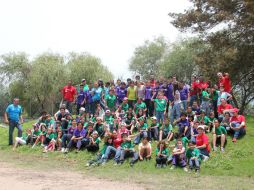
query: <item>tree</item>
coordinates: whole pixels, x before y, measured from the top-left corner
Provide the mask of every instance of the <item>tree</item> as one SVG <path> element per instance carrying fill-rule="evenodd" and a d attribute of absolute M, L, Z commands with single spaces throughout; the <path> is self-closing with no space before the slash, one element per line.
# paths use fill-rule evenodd
<path fill-rule="evenodd" d="M 129 65 L 129 69 L 135 73 L 141 75 L 144 79 L 148 79 L 151 75 L 159 75 L 160 73 L 159 74 L 160 69 L 159 68 L 164 55 L 165 51 L 167 47 L 167 43 L 163 37 L 160 37 L 156 38 L 152 41 L 146 41 L 143 45 L 136 48 L 135 49 L 133 57 L 132 57 Z"/>
<path fill-rule="evenodd" d="M 234 88 L 235 97 L 237 98 L 235 102 L 240 108 L 240 111 L 243 112 L 248 103 L 254 100 L 254 71 L 253 67 L 254 53 L 254 29 L 253 25 L 254 21 L 254 2 L 250 0 L 191 0 L 193 6 L 188 10 L 181 14 L 172 13 L 168 14 L 173 18 L 172 24 L 183 32 L 188 32 L 188 31 L 199 34 L 200 39 L 199 43 L 204 44 L 206 48 L 197 54 L 195 59 L 201 70 L 208 76 L 214 80 L 218 71 L 228 72 L 230 74 Z"/>
<path fill-rule="evenodd" d="M 195 55 L 200 48 L 197 44 L 195 44 L 196 39 L 186 39 L 174 43 L 169 45 L 170 48 L 168 53 L 165 55 L 160 67 L 160 69 L 162 73 L 165 77 L 170 77 L 168 76 L 176 75 L 179 80 L 182 80 L 189 83 L 191 82 L 191 76 L 197 72 L 198 71 L 198 67 L 195 63 Z"/>
<path fill-rule="evenodd" d="M 108 81 L 113 79 L 113 74 L 109 71 L 107 67 L 101 64 L 101 60 L 98 58 L 91 55 L 87 53 L 79 53 L 81 54 L 75 53 L 70 53 L 68 60 L 67 66 L 68 66 L 70 78 L 72 79 L 75 84 L 79 84 L 81 81 L 81 79 L 85 78 L 87 82 L 93 82 L 99 80 L 97 79 L 101 79 L 105 81 Z"/>

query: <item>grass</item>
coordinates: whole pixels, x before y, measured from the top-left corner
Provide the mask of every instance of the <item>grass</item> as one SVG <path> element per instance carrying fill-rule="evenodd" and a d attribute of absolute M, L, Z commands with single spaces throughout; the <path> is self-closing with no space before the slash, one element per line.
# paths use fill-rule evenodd
<path fill-rule="evenodd" d="M 84 173 L 84 175 L 90 175 L 111 180 L 123 180 L 126 182 L 137 183 L 143 186 L 147 189 L 162 189 L 169 188 L 180 189 L 184 188 L 195 189 L 216 189 L 220 188 L 227 189 L 254 189 L 254 127 L 254 117 L 247 117 L 247 135 L 235 144 L 231 143 L 231 138 L 227 136 L 228 142 L 224 153 L 216 152 L 211 152 L 211 159 L 207 162 L 201 164 L 201 172 L 199 176 L 192 174 L 184 173 L 180 168 L 170 172 L 169 168 L 163 169 L 155 169 L 155 160 L 139 162 L 132 168 L 126 163 L 121 166 L 114 166 L 112 161 L 108 162 L 105 166 L 90 168 L 84 167 L 87 161 L 94 158 L 96 155 L 83 151 L 77 154 L 73 152 L 66 155 L 58 152 L 43 154 L 40 147 L 33 149 L 27 146 L 18 147 L 17 151 L 13 152 L 11 147 L 7 146 L 8 138 L 8 130 L 5 128 L 0 128 L 0 135 L 1 139 L 0 144 L 0 159 L 14 163 L 21 167 L 31 167 L 37 169 L 52 170 L 50 169 L 59 170 L 65 168 L 65 169 L 78 171 Z M 24 128 L 30 127 L 33 122 L 24 123 Z M 154 143 L 152 147 L 156 147 Z M 154 154 L 152 158 L 156 158 Z"/>

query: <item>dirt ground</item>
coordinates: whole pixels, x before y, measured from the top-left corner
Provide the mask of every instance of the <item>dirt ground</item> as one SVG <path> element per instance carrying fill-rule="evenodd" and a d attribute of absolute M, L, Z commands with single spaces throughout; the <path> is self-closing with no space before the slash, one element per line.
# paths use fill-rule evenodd
<path fill-rule="evenodd" d="M 0 161 L 0 189 L 3 190 L 51 190 L 55 189 L 64 190 L 76 189 L 108 190 L 118 189 L 125 190 L 141 190 L 144 188 L 139 187 L 135 184 L 130 184 L 127 182 L 125 183 L 113 181 L 108 181 L 103 179 L 91 178 L 87 178 L 81 174 L 78 173 L 62 171 L 50 172 L 43 171 L 41 172 L 30 169 L 18 168 L 13 165 Z"/>

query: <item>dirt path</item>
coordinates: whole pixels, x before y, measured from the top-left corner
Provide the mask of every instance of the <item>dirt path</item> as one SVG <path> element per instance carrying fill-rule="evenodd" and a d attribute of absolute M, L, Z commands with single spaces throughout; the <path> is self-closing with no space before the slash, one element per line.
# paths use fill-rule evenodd
<path fill-rule="evenodd" d="M 3 190 L 54 190 L 52 189 L 69 190 L 74 189 L 108 190 L 118 189 L 125 190 L 140 190 L 144 189 L 139 187 L 135 184 L 131 184 L 113 181 L 109 181 L 101 179 L 93 178 L 86 178 L 80 174 L 75 172 L 67 172 L 63 171 L 49 172 L 41 171 L 43 172 L 36 171 L 31 169 L 17 168 L 14 166 L 5 162 L 0 162 L 0 189 Z"/>

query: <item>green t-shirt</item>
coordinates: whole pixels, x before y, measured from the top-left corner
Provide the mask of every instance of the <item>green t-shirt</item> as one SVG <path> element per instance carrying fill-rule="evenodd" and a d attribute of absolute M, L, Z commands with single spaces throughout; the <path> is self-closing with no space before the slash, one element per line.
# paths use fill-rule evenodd
<path fill-rule="evenodd" d="M 208 101 L 210 96 L 208 92 L 204 91 L 202 91 L 202 100 L 204 101 Z"/>
<path fill-rule="evenodd" d="M 33 131 L 32 135 L 34 136 L 38 136 L 42 133 L 41 130 L 37 130 L 39 131 Z"/>
<path fill-rule="evenodd" d="M 163 132 L 167 133 L 172 132 L 173 129 L 171 124 L 166 125 L 164 124 L 163 128 Z"/>
<path fill-rule="evenodd" d="M 85 84 L 83 88 L 84 93 L 85 92 L 89 90 L 89 88 L 87 84 Z"/>
<path fill-rule="evenodd" d="M 45 120 L 46 127 L 48 128 L 52 125 L 54 125 L 54 120 L 52 119 L 48 120 Z"/>
<path fill-rule="evenodd" d="M 195 157 L 196 157 L 201 161 L 200 153 L 199 149 L 195 148 L 193 150 L 189 149 L 186 151 L 186 157 L 189 159 Z"/>
<path fill-rule="evenodd" d="M 227 133 L 226 129 L 222 126 L 218 126 L 220 127 L 215 127 L 215 133 L 216 135 L 220 135 L 225 134 L 226 135 Z"/>
<path fill-rule="evenodd" d="M 114 118 L 110 115 L 111 116 L 105 115 L 104 118 L 106 123 L 109 124 L 113 124 L 114 120 Z"/>
<path fill-rule="evenodd" d="M 123 111 L 124 109 L 125 113 L 127 111 L 129 107 L 128 103 L 124 104 L 121 105 Z"/>
<path fill-rule="evenodd" d="M 165 99 L 154 99 L 154 101 L 156 104 L 156 111 L 163 112 L 166 110 L 167 103 Z"/>
<path fill-rule="evenodd" d="M 106 101 L 108 108 L 114 108 L 115 106 L 116 100 L 116 96 L 114 95 L 107 95 L 106 97 Z"/>
<path fill-rule="evenodd" d="M 213 93 L 213 99 L 212 97 L 213 101 L 217 101 L 219 97 L 219 92 L 221 91 L 216 91 L 216 89 Z"/>
<path fill-rule="evenodd" d="M 97 144 L 99 144 L 101 140 L 100 137 L 97 137 L 95 141 L 93 141 Z"/>
<path fill-rule="evenodd" d="M 146 130 L 148 128 L 148 124 L 146 123 L 144 123 L 144 124 L 140 126 L 141 131 L 142 130 Z"/>
<path fill-rule="evenodd" d="M 181 138 L 183 145 L 183 146 L 186 150 L 187 145 L 189 141 L 187 137 L 182 137 L 182 140 Z"/>
<path fill-rule="evenodd" d="M 127 142 L 122 142 L 121 145 L 122 148 L 125 149 L 130 149 L 134 148 L 134 146 L 132 142 L 130 141 L 125 141 Z"/>
<path fill-rule="evenodd" d="M 28 137 L 28 136 L 25 132 L 22 136 L 22 140 L 25 140 L 26 141 Z"/>
<path fill-rule="evenodd" d="M 143 102 L 139 103 L 141 104 L 137 103 L 136 102 L 135 109 L 135 113 L 138 114 L 138 110 L 141 109 L 143 110 L 146 109 L 146 104 Z"/>
<path fill-rule="evenodd" d="M 169 156 L 169 152 L 168 148 L 164 148 L 161 152 L 161 154 L 163 154 Z M 157 157 L 160 150 L 157 146 L 156 151 L 156 155 Z"/>
<path fill-rule="evenodd" d="M 206 116 L 204 116 L 204 119 L 202 116 L 198 116 L 197 118 L 198 122 L 202 122 L 203 120 L 204 124 L 208 124 L 209 122 L 209 118 Z"/>
<path fill-rule="evenodd" d="M 51 132 L 48 136 L 48 138 L 52 140 L 53 139 L 57 139 L 57 133 L 52 132 L 52 134 Z"/>

